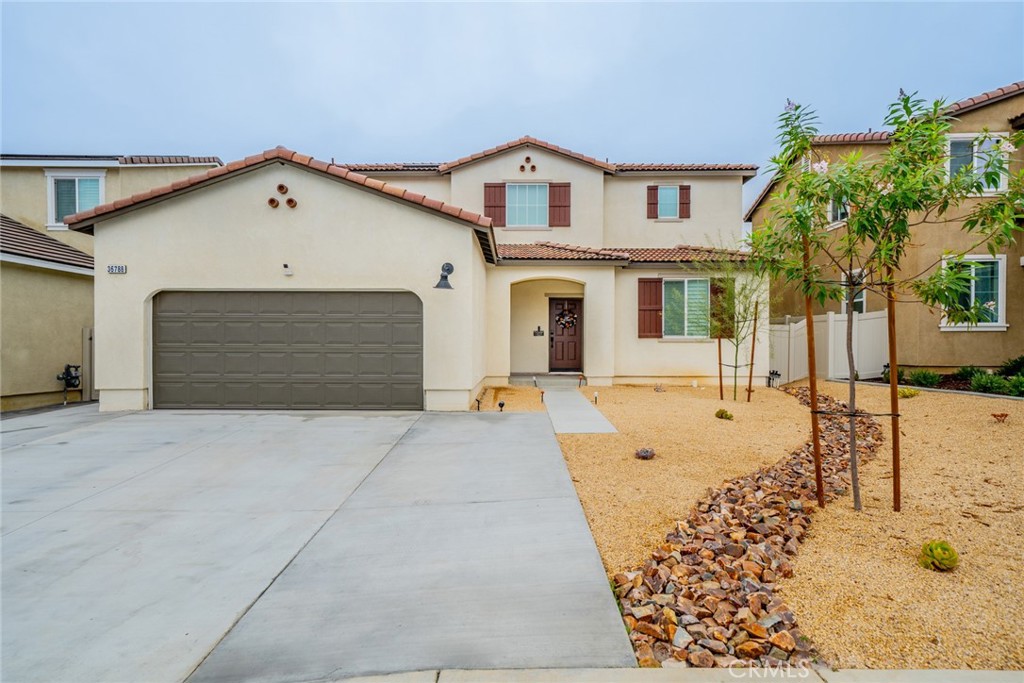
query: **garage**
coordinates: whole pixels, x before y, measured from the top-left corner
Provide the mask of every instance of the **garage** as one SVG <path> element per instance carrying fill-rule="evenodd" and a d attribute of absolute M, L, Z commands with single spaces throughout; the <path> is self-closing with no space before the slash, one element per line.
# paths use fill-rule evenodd
<path fill-rule="evenodd" d="M 423 306 L 418 296 L 408 291 L 167 291 L 156 294 L 153 301 L 153 404 L 155 408 L 237 409 L 241 408 L 419 410 L 423 408 Z"/>

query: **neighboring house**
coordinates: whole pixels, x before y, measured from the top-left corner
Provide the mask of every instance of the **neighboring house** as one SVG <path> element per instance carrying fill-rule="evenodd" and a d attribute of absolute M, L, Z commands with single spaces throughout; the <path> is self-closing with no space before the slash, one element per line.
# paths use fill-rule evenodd
<path fill-rule="evenodd" d="M 334 165 L 280 148 L 71 217 L 73 230 L 94 234 L 100 272 L 96 284 L 97 361 L 101 410 L 173 407 L 359 408 L 466 410 L 484 385 L 506 384 L 512 376 L 564 372 L 584 374 L 592 386 L 626 382 L 717 382 L 717 348 L 708 331 L 717 260 L 745 261 L 745 254 L 717 247 L 738 245 L 742 229 L 742 186 L 757 170 L 751 165 L 610 164 L 529 137 L 449 163 Z M 767 372 L 766 334 L 762 336 L 754 374 L 762 381 Z M 113 264 L 127 272 L 107 274 Z"/>
<path fill-rule="evenodd" d="M 93 287 L 92 237 L 68 230 L 64 217 L 163 183 L 171 182 L 220 165 L 216 157 L 42 155 L 4 154 L 0 156 L 0 204 L 3 214 L 0 271 L 2 282 L 2 332 L 0 346 L 0 410 L 31 408 L 63 401 L 63 383 L 56 379 L 67 364 L 82 366 L 85 397 L 89 399 L 92 380 L 89 353 L 93 313 Z M 82 390 L 69 391 L 68 400 L 82 400 Z"/>
<path fill-rule="evenodd" d="M 915 226 L 911 246 L 903 259 L 904 275 L 910 276 L 918 274 L 950 252 L 970 250 L 971 261 L 976 262 L 976 279 L 968 298 L 992 305 L 991 318 L 975 326 L 947 324 L 940 313 L 919 304 L 907 303 L 899 307 L 897 316 L 898 360 L 901 366 L 946 370 L 969 364 L 993 368 L 1007 359 L 1024 353 L 1024 239 L 991 256 L 984 246 L 972 249 L 978 237 L 961 232 L 961 221 L 952 219 L 942 223 Z M 1024 126 L 1024 80 L 950 105 L 947 111 L 956 117 L 949 136 L 950 160 L 954 173 L 963 166 L 975 163 L 978 136 L 985 130 L 993 134 L 1009 133 Z M 859 149 L 867 160 L 884 152 L 890 138 L 887 130 L 862 133 L 819 135 L 814 142 L 815 154 L 835 160 Z M 776 281 L 773 286 L 772 318 L 804 316 L 804 301 L 796 287 Z M 771 211 L 773 184 L 769 183 L 748 210 L 744 218 L 757 230 Z M 885 310 L 885 298 L 873 292 L 867 292 L 855 302 L 855 310 L 860 313 Z M 814 313 L 845 312 L 846 302 L 828 302 L 824 306 L 814 303 Z M 1024 165 L 1024 151 L 1018 149 L 1009 159 L 1009 172 L 1018 173 Z M 844 207 L 833 207 L 834 229 L 842 229 L 846 216 Z M 983 196 L 968 201 L 957 215 L 964 215 L 978 202 L 986 200 Z M 865 368 L 876 375 L 881 368 Z"/>

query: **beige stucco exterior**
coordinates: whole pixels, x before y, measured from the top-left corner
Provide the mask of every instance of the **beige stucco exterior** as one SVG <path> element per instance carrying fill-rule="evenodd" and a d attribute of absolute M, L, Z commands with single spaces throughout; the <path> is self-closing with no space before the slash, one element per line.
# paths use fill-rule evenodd
<path fill-rule="evenodd" d="M 63 384 L 55 379 L 66 364 L 85 365 L 87 360 L 83 355 L 83 329 L 91 327 L 93 318 L 92 276 L 0 261 L 0 397 L 0 410 L 16 410 L 58 403 L 63 400 Z M 69 391 L 69 401 L 81 400 L 81 391 Z"/>
<path fill-rule="evenodd" d="M 941 313 L 909 301 L 898 306 L 897 314 L 898 363 L 908 367 L 923 367 L 946 370 L 965 365 L 993 367 L 1024 352 L 1024 241 L 1019 238 L 1016 243 L 998 252 L 1005 263 L 1005 329 L 988 329 L 981 327 L 952 329 L 941 324 Z M 960 217 L 967 215 L 982 198 L 968 201 L 944 223 L 915 226 L 912 244 L 905 255 L 903 273 L 906 277 L 934 269 L 945 253 L 965 252 L 987 258 L 987 248 L 976 246 L 977 236 L 963 232 Z M 1024 112 L 1024 95 L 1018 95 L 959 115 L 951 130 L 951 134 L 980 133 L 986 129 L 993 133 L 1010 133 L 1009 119 Z M 777 281 L 772 287 L 776 295 L 772 308 L 773 317 L 804 316 L 804 301 L 796 288 Z M 823 145 L 816 148 L 816 154 L 829 159 L 837 159 L 859 148 L 849 145 Z M 752 214 L 752 223 L 755 230 L 771 212 L 771 200 L 767 199 Z M 885 299 L 870 291 L 865 302 L 868 311 L 885 310 Z M 886 144 L 868 144 L 861 148 L 866 160 L 885 153 Z M 1024 150 L 1019 150 L 1010 156 L 1010 173 L 1018 173 L 1024 166 Z M 814 314 L 841 310 L 838 301 L 812 305 Z"/>

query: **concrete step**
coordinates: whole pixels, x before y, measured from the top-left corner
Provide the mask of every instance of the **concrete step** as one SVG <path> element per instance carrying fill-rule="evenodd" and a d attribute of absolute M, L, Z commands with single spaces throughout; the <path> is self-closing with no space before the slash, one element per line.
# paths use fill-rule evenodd
<path fill-rule="evenodd" d="M 543 389 L 556 388 L 574 388 L 579 386 L 579 379 L 580 373 L 540 373 L 536 374 L 517 374 L 510 376 L 509 384 L 519 386 L 536 386 Z"/>

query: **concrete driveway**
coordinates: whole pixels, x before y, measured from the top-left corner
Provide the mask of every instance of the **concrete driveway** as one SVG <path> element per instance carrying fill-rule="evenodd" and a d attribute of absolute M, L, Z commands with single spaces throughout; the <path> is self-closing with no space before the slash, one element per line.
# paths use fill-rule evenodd
<path fill-rule="evenodd" d="M 542 414 L 177 413 L 98 414 L 91 406 L 3 420 L 3 490 L 2 677 L 4 681 L 324 681 L 360 674 L 429 669 L 633 666 L 634 660 L 588 528 L 547 417 Z"/>

